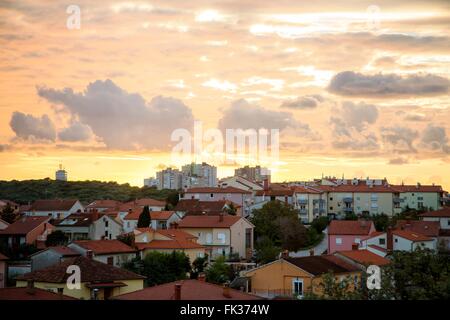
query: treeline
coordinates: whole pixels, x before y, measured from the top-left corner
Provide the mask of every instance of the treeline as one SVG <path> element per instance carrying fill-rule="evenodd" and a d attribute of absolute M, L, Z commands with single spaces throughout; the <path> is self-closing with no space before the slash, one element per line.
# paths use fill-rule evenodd
<path fill-rule="evenodd" d="M 27 204 L 39 199 L 78 199 L 85 205 L 90 203 L 95 200 L 104 199 L 112 199 L 125 202 L 140 198 L 152 198 L 162 200 L 176 198 L 177 191 L 171 190 L 157 190 L 156 188 L 131 186 L 127 183 L 123 184 L 119 184 L 116 182 L 88 181 L 58 181 L 47 178 L 38 180 L 24 180 L 0 181 L 0 199 L 6 199 L 11 200 L 20 204 Z"/>

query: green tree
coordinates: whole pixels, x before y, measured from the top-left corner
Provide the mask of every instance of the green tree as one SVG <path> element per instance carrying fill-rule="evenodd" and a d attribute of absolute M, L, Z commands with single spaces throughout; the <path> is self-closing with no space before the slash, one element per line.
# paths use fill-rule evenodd
<path fill-rule="evenodd" d="M 128 245 L 129 246 L 134 247 L 135 242 L 135 238 L 134 233 L 131 232 L 131 233 L 122 234 L 117 236 L 116 239 Z"/>
<path fill-rule="evenodd" d="M 382 213 L 380 214 L 373 215 L 369 218 L 374 222 L 375 227 L 377 231 L 386 231 L 389 226 L 391 225 L 391 221 L 388 215 Z"/>
<path fill-rule="evenodd" d="M 63 232 L 59 230 L 55 230 L 57 231 L 54 231 L 48 235 L 45 243 L 47 247 L 63 245 L 66 245 L 68 242 L 68 236 Z"/>
<path fill-rule="evenodd" d="M 233 203 L 230 203 L 226 209 L 225 210 L 226 213 L 230 215 L 234 215 L 235 216 L 237 212 L 237 208 L 235 207 Z"/>
<path fill-rule="evenodd" d="M 213 283 L 220 284 L 222 284 L 228 281 L 232 280 L 232 274 L 233 272 L 231 267 L 225 263 L 225 259 L 224 257 L 220 257 L 215 260 L 215 262 L 206 269 L 206 281 Z"/>
<path fill-rule="evenodd" d="M 143 210 L 138 219 L 137 227 L 140 228 L 144 228 L 149 227 L 151 223 L 151 219 L 149 207 L 148 206 L 144 206 Z"/>
<path fill-rule="evenodd" d="M 176 206 L 179 201 L 179 192 L 177 191 L 172 190 L 167 196 L 166 201 L 167 203 L 169 208 L 172 208 Z"/>
<path fill-rule="evenodd" d="M 204 271 L 208 264 L 208 255 L 203 256 L 205 257 L 198 257 L 193 261 L 192 266 L 191 278 L 193 279 L 197 279 L 198 275 Z"/>
<path fill-rule="evenodd" d="M 317 231 L 317 233 L 322 233 L 328 225 L 329 223 L 329 218 L 326 216 L 322 216 L 317 218 L 316 218 L 311 222 L 311 226 L 309 226 Z"/>
<path fill-rule="evenodd" d="M 258 239 L 255 244 L 256 256 L 256 261 L 259 263 L 263 264 L 268 263 L 277 259 L 279 254 L 281 250 L 279 247 L 274 246 L 273 242 L 267 237 L 263 236 L 259 238 Z"/>
<path fill-rule="evenodd" d="M 5 221 L 11 224 L 12 223 L 14 222 L 16 218 L 16 214 L 14 213 L 14 209 L 11 207 L 9 203 L 7 203 L 7 204 L 3 209 L 0 215 L 0 218 Z"/>
<path fill-rule="evenodd" d="M 297 217 L 281 217 L 279 221 L 280 229 L 280 233 L 281 243 L 282 249 L 290 251 L 297 251 L 303 247 L 308 244 L 308 237 L 306 228 L 299 221 Z"/>

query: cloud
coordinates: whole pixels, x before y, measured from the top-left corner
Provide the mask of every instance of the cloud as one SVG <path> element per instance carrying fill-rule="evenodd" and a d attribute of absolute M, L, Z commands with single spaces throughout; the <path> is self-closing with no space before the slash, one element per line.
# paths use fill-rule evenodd
<path fill-rule="evenodd" d="M 90 127 L 95 135 L 101 139 L 108 148 L 122 149 L 126 150 L 135 149 L 150 149 L 167 150 L 171 144 L 170 137 L 173 130 L 180 128 L 191 129 L 194 120 L 191 109 L 186 106 L 182 101 L 169 97 L 158 96 L 147 102 L 139 93 L 130 93 L 119 87 L 110 79 L 104 81 L 98 80 L 89 84 L 83 93 L 76 93 L 70 88 L 59 90 L 43 87 L 38 87 L 38 94 L 50 102 L 59 104 L 82 124 Z"/>
<path fill-rule="evenodd" d="M 428 74 L 409 75 L 404 77 L 393 74 L 384 74 L 366 75 L 351 71 L 345 71 L 337 74 L 331 79 L 327 90 L 335 94 L 345 96 L 360 96 L 381 98 L 388 97 L 405 97 L 435 95 L 447 94 L 450 86 L 450 80 L 439 76 Z"/>
<path fill-rule="evenodd" d="M 440 126 L 436 126 L 430 123 L 425 129 L 422 134 L 421 142 L 421 146 L 424 148 L 435 151 L 441 151 L 445 153 L 450 153 L 450 145 L 448 144 L 448 140 L 445 128 Z"/>
<path fill-rule="evenodd" d="M 408 164 L 409 163 L 408 159 L 402 158 L 393 158 L 395 159 L 390 159 L 388 163 L 389 164 L 393 165 L 397 165 Z"/>
<path fill-rule="evenodd" d="M 383 141 L 392 147 L 394 151 L 403 153 L 410 152 L 417 152 L 413 145 L 413 141 L 419 136 L 417 131 L 409 128 L 404 127 L 400 127 L 381 127 L 381 134 Z"/>
<path fill-rule="evenodd" d="M 74 122 L 74 123 L 69 126 L 70 127 L 65 128 L 58 133 L 58 138 L 62 141 L 72 142 L 79 141 L 85 141 L 90 139 L 93 135 L 91 128 L 87 125 L 83 124 L 79 122 Z"/>
<path fill-rule="evenodd" d="M 283 102 L 280 107 L 284 108 L 297 109 L 312 109 L 317 107 L 320 103 L 324 101 L 323 97 L 319 95 L 306 95 L 293 100 L 288 100 Z"/>
<path fill-rule="evenodd" d="M 56 135 L 55 127 L 53 123 L 47 115 L 43 115 L 40 117 L 36 117 L 32 115 L 16 111 L 13 114 L 10 121 L 10 125 L 11 129 L 16 133 L 16 137 L 26 140 L 39 141 L 55 141 Z"/>
<path fill-rule="evenodd" d="M 412 121 L 419 122 L 424 121 L 426 120 L 426 116 L 422 114 L 407 114 L 404 118 L 404 120 L 408 121 Z"/>
<path fill-rule="evenodd" d="M 219 128 L 223 130 L 228 129 L 253 129 L 258 130 L 259 128 L 274 129 L 278 129 L 281 131 L 289 127 L 292 128 L 306 128 L 305 125 L 298 122 L 292 118 L 292 114 L 287 112 L 273 111 L 250 103 L 243 98 L 232 103 L 230 107 L 224 110 L 222 118 L 219 121 Z"/>

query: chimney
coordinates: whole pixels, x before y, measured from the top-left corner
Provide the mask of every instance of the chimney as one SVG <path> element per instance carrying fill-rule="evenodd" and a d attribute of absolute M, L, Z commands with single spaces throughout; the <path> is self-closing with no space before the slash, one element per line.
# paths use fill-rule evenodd
<path fill-rule="evenodd" d="M 93 209 L 91 214 L 92 216 L 92 220 L 93 222 L 98 220 L 99 218 L 98 210 L 97 209 Z"/>
<path fill-rule="evenodd" d="M 200 272 L 198 275 L 197 279 L 198 281 L 205 282 L 206 280 L 206 274 L 204 272 Z"/>
<path fill-rule="evenodd" d="M 222 222 L 223 222 L 223 212 L 220 212 L 219 217 L 219 221 Z"/>
<path fill-rule="evenodd" d="M 228 284 L 224 284 L 223 287 L 223 296 L 226 298 L 231 298 L 230 289 Z"/>
<path fill-rule="evenodd" d="M 270 186 L 268 178 L 267 178 L 263 180 L 263 185 L 264 191 L 269 191 L 269 186 Z"/>
<path fill-rule="evenodd" d="M 87 250 L 86 252 L 86 256 L 87 258 L 92 260 L 93 258 L 93 251 L 91 250 Z"/>
<path fill-rule="evenodd" d="M 175 284 L 174 291 L 174 300 L 181 300 L 181 284 Z"/>
<path fill-rule="evenodd" d="M 357 243 L 353 243 L 352 246 L 352 250 L 358 250 L 359 246 L 359 244 Z"/>
<path fill-rule="evenodd" d="M 309 252 L 310 256 L 314 256 L 315 255 L 314 250 L 315 249 L 310 249 Z"/>
<path fill-rule="evenodd" d="M 392 227 L 389 226 L 387 229 L 386 238 L 387 236 L 387 250 L 388 252 L 393 250 L 393 240 Z"/>

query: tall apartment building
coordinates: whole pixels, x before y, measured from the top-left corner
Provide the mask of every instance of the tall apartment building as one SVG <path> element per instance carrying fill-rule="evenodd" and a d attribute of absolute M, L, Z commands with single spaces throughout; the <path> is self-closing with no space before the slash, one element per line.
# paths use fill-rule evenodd
<path fill-rule="evenodd" d="M 182 184 L 184 188 L 197 187 L 216 187 L 218 182 L 217 181 L 217 167 L 208 164 L 204 162 L 200 164 L 193 163 L 182 166 L 181 171 L 183 175 L 183 179 Z"/>
<path fill-rule="evenodd" d="M 160 171 L 156 173 L 156 175 L 158 182 L 157 188 L 160 190 L 163 189 L 173 189 L 177 190 L 182 188 L 182 181 L 183 176 L 182 172 L 177 169 L 167 168 L 165 169 Z"/>
<path fill-rule="evenodd" d="M 68 177 L 67 171 L 63 169 L 61 163 L 59 166 L 59 171 L 58 169 L 55 173 L 55 179 L 59 181 L 67 181 Z"/>
<path fill-rule="evenodd" d="M 266 168 L 259 166 L 252 167 L 248 166 L 244 166 L 235 170 L 235 176 L 238 176 L 243 177 L 251 181 L 262 181 L 266 179 L 270 179 L 270 170 Z"/>
<path fill-rule="evenodd" d="M 144 181 L 144 186 L 151 187 L 158 187 L 159 182 L 158 179 L 154 178 L 155 177 L 151 177 L 149 178 L 145 178 Z"/>

